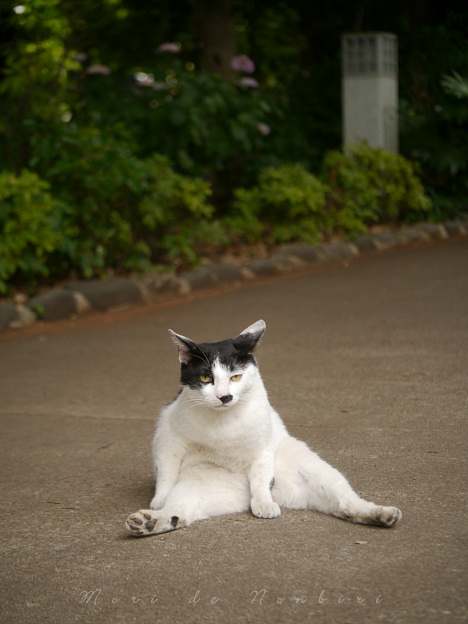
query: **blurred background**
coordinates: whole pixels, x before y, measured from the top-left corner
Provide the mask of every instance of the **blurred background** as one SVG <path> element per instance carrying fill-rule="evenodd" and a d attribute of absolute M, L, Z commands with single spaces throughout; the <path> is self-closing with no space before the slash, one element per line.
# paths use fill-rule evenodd
<path fill-rule="evenodd" d="M 337 236 L 352 236 L 371 228 L 421 220 L 436 221 L 459 218 L 468 207 L 468 11 L 452 0 L 396 0 L 304 1 L 194 0 L 26 0 L 22 2 L 2 1 L 0 10 L 0 294 L 10 295 L 19 289 L 30 292 L 43 285 L 62 279 L 142 272 L 159 268 L 182 271 L 210 258 L 263 254 L 273 245 L 298 240 L 314 243 Z M 341 35 L 372 31 L 394 33 L 398 39 L 399 155 L 363 143 L 343 149 Z"/>

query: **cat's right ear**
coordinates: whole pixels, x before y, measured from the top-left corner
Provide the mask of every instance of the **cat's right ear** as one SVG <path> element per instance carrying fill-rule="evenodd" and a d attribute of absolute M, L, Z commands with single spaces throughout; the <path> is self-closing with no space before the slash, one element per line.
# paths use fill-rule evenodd
<path fill-rule="evenodd" d="M 169 330 L 172 339 L 176 346 L 178 350 L 179 358 L 180 363 L 188 363 L 193 356 L 196 349 L 196 344 L 190 339 L 176 333 L 170 329 Z"/>

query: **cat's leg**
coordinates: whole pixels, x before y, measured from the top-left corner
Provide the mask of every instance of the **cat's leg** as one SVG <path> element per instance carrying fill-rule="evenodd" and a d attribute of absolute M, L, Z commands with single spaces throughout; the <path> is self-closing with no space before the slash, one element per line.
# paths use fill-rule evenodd
<path fill-rule="evenodd" d="M 281 512 L 278 504 L 273 499 L 271 491 L 274 483 L 274 452 L 265 451 L 261 456 L 252 463 L 248 474 L 251 496 L 251 510 L 254 515 L 261 518 L 273 518 L 279 516 Z"/>
<path fill-rule="evenodd" d="M 150 509 L 155 510 L 163 508 L 169 492 L 174 488 L 178 479 L 180 470 L 186 451 L 186 446 L 174 435 L 168 435 L 163 425 L 157 432 L 153 441 L 154 449 L 153 453 L 154 457 L 155 474 L 157 478 L 156 483 L 156 490 L 153 498 L 150 504 Z"/>
<path fill-rule="evenodd" d="M 397 507 L 380 506 L 359 497 L 354 491 L 344 476 L 308 448 L 306 444 L 290 437 L 282 441 L 277 450 L 275 460 L 275 484 L 272 491 L 273 498 L 277 501 L 280 506 L 304 509 L 312 509 L 350 521 L 359 523 L 390 527 L 400 520 L 402 516 L 401 511 Z"/>
<path fill-rule="evenodd" d="M 206 465 L 193 466 L 182 471 L 178 482 L 168 495 L 163 508 L 158 510 L 141 510 L 130 515 L 126 521 L 126 527 L 132 535 L 141 536 L 162 533 L 188 526 L 196 521 L 206 519 L 212 516 L 239 512 L 247 510 L 250 502 L 248 481 L 245 475 L 232 473 L 222 468 L 210 464 Z"/>

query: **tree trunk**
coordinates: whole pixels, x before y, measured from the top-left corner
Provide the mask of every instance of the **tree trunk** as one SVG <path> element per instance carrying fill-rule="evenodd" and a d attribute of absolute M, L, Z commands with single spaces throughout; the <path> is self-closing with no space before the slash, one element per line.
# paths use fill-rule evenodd
<path fill-rule="evenodd" d="M 195 15 L 196 26 L 203 52 L 204 62 L 207 70 L 216 73 L 226 80 L 233 80 L 233 75 L 230 65 L 231 58 L 236 54 L 236 47 L 235 21 L 233 7 L 233 0 L 193 0 Z"/>

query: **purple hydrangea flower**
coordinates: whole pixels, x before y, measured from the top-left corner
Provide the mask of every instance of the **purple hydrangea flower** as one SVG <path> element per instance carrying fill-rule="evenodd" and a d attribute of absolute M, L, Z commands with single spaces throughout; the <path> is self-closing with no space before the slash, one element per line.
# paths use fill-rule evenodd
<path fill-rule="evenodd" d="M 260 122 L 257 125 L 257 129 L 258 129 L 260 133 L 266 136 L 270 134 L 271 132 L 271 128 L 266 123 Z"/>
<path fill-rule="evenodd" d="M 243 77 L 239 80 L 239 84 L 246 87 L 254 88 L 258 88 L 259 84 L 257 80 L 251 77 Z"/>
<path fill-rule="evenodd" d="M 89 66 L 86 70 L 86 73 L 92 75 L 109 75 L 111 72 L 110 68 L 106 66 L 98 64 L 97 64 Z"/>
<path fill-rule="evenodd" d="M 182 48 L 181 44 L 173 42 L 174 43 L 167 43 L 161 44 L 158 48 L 159 51 L 164 52 L 174 53 L 178 53 L 180 52 Z"/>
<path fill-rule="evenodd" d="M 241 71 L 250 74 L 255 72 L 255 64 L 250 58 L 243 54 L 239 54 L 232 57 L 231 62 L 231 69 L 234 71 Z"/>
<path fill-rule="evenodd" d="M 149 87 L 154 86 L 155 82 L 153 76 L 144 72 L 139 72 L 133 76 L 136 82 L 139 86 Z"/>

